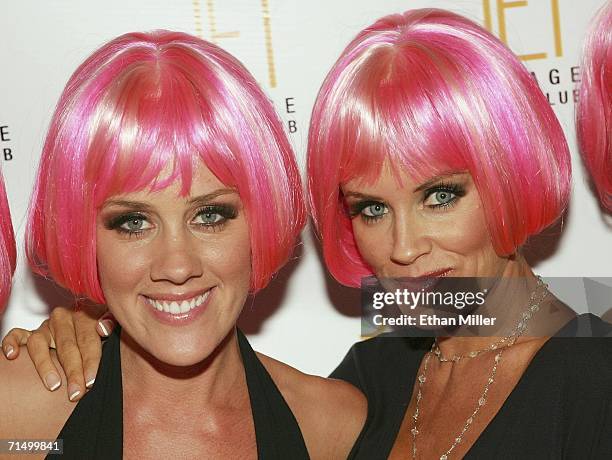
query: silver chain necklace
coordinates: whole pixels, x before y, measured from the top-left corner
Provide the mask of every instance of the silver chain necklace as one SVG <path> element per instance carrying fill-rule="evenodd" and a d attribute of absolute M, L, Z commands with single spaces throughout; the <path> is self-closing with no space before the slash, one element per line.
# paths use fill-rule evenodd
<path fill-rule="evenodd" d="M 475 408 L 467 419 L 461 431 L 455 438 L 449 449 L 438 458 L 442 460 L 447 460 L 452 451 L 462 442 L 463 437 L 470 427 L 480 410 L 486 403 L 489 389 L 495 380 L 497 369 L 505 349 L 513 345 L 524 332 L 530 319 L 539 309 L 541 303 L 548 294 L 547 286 L 538 275 L 538 283 L 531 294 L 527 308 L 522 314 L 511 334 L 493 343 L 489 347 L 479 350 L 472 351 L 463 355 L 454 355 L 449 358 L 442 356 L 437 341 L 432 344 L 432 348 L 425 357 L 423 365 L 423 371 L 418 377 L 418 389 L 413 417 L 413 427 L 411 431 L 413 439 L 412 452 L 412 458 L 415 460 L 417 455 L 416 439 L 419 432 L 417 424 L 419 416 L 419 408 L 422 397 L 422 391 L 423 385 L 426 381 L 426 375 L 429 361 L 432 355 L 437 357 L 440 362 L 458 362 L 462 359 L 475 357 L 489 351 L 499 350 L 494 358 L 494 363 L 489 375 L 482 393 Z M 537 291 L 543 287 L 543 294 L 536 303 Z"/>

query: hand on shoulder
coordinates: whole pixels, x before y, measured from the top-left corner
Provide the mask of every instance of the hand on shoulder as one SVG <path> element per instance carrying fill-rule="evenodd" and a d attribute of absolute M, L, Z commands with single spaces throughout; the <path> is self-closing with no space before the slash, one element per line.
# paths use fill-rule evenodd
<path fill-rule="evenodd" d="M 41 384 L 39 376 L 24 346 L 17 358 L 10 360 L 0 353 L 0 406 L 0 438 L 43 439 L 54 439 L 76 405 L 70 402 L 63 391 L 49 391 Z M 58 369 L 61 369 L 53 349 L 52 358 Z M 66 376 L 61 372 L 62 383 L 66 383 Z"/>

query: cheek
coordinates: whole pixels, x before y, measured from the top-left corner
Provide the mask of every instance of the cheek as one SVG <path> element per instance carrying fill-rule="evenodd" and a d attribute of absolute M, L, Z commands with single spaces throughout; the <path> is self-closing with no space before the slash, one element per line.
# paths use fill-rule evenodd
<path fill-rule="evenodd" d="M 448 225 L 444 233 L 437 238 L 437 246 L 444 253 L 452 253 L 452 259 L 458 262 L 457 267 L 464 276 L 496 276 L 506 259 L 497 254 L 492 244 L 484 212 L 480 206 L 473 206 L 455 215 L 452 225 Z"/>
<path fill-rule="evenodd" d="M 388 230 L 388 224 L 383 222 L 378 223 L 374 225 L 369 225 L 359 221 L 357 217 L 352 222 L 353 233 L 358 252 L 366 263 L 376 271 L 376 267 L 380 267 L 385 261 L 389 260 L 392 249 L 391 233 Z"/>
<path fill-rule="evenodd" d="M 455 252 L 466 255 L 477 252 L 493 250 L 489 233 L 484 214 L 482 210 L 478 205 L 464 210 L 458 211 L 454 216 L 452 222 L 437 231 L 436 239 L 439 241 L 442 246 Z M 436 233 L 432 232 L 435 236 Z"/>
<path fill-rule="evenodd" d="M 215 238 L 200 242 L 200 249 L 201 259 L 205 270 L 213 274 L 222 285 L 235 288 L 241 291 L 248 291 L 250 285 L 251 273 L 251 250 L 250 239 L 247 225 L 234 227 L 231 232 L 216 235 Z"/>

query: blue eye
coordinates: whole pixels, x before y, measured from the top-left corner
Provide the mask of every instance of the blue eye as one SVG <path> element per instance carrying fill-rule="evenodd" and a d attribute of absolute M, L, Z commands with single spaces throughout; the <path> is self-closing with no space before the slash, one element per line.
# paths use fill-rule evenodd
<path fill-rule="evenodd" d="M 154 228 L 143 214 L 125 214 L 112 219 L 105 225 L 109 229 L 113 229 L 121 233 L 132 235 L 138 235 L 149 229 Z"/>
<path fill-rule="evenodd" d="M 427 201 L 434 201 L 428 204 L 436 206 L 442 206 L 447 204 L 451 202 L 456 198 L 456 194 L 452 192 L 443 190 L 431 194 Z"/>
<path fill-rule="evenodd" d="M 364 217 L 371 218 L 378 218 L 388 213 L 388 209 L 384 204 L 380 203 L 377 203 L 366 206 L 361 212 Z"/>
<path fill-rule="evenodd" d="M 433 209 L 440 208 L 446 208 L 454 205 L 461 197 L 465 196 L 466 192 L 464 185 L 453 183 L 440 183 L 426 190 L 423 203 L 426 206 Z"/>
<path fill-rule="evenodd" d="M 349 214 L 351 218 L 360 217 L 367 223 L 372 223 L 380 219 L 389 212 L 388 206 L 379 201 L 363 200 L 349 205 Z"/>
<path fill-rule="evenodd" d="M 197 215 L 196 220 L 199 220 L 198 224 L 205 225 L 214 225 L 224 220 L 226 218 L 217 212 L 209 211 L 203 211 Z"/>
<path fill-rule="evenodd" d="M 133 218 L 121 224 L 121 228 L 129 231 L 134 232 L 142 230 L 143 225 L 144 227 L 145 220 L 140 218 Z"/>
<path fill-rule="evenodd" d="M 199 209 L 193 220 L 194 224 L 210 230 L 220 229 L 228 220 L 234 219 L 238 216 L 238 211 L 234 206 L 226 204 L 211 204 Z"/>

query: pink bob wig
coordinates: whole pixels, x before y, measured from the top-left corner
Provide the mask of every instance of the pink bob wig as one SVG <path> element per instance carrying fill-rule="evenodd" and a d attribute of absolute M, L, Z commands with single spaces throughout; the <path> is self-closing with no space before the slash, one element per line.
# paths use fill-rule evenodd
<path fill-rule="evenodd" d="M 593 180 L 603 206 L 612 212 L 612 1 L 608 1 L 599 12 L 588 31 L 584 45 L 582 65 L 582 75 L 580 89 L 580 99 L 577 111 L 577 134 L 583 158 Z"/>
<path fill-rule="evenodd" d="M 384 164 L 389 164 L 399 182 L 403 173 L 419 181 L 450 172 L 469 171 L 482 199 L 493 246 L 499 255 L 513 254 L 529 235 L 536 234 L 559 218 L 567 205 L 571 178 L 570 154 L 562 128 L 534 79 L 511 51 L 495 37 L 476 23 L 450 12 L 434 9 L 421 9 L 384 17 L 365 29 L 349 44 L 326 77 L 314 106 L 309 134 L 308 157 L 308 197 L 314 222 L 322 240 L 324 258 L 331 273 L 339 282 L 349 286 L 358 286 L 362 277 L 374 274 L 359 254 L 339 186 L 355 177 L 371 184 L 376 181 Z"/>
<path fill-rule="evenodd" d="M 0 313 L 3 311 L 9 296 L 11 288 L 12 276 L 15 270 L 16 264 L 16 249 L 10 211 L 3 179 L 0 173 Z"/>
<path fill-rule="evenodd" d="M 93 53 L 71 76 L 61 96 L 52 119 L 43 149 L 30 210 L 26 250 L 29 263 L 36 273 L 53 278 L 57 283 L 78 295 L 83 295 L 97 302 L 104 302 L 96 265 L 96 214 L 101 205 L 112 195 L 143 190 L 158 191 L 180 180 L 182 196 L 189 194 L 194 166 L 201 160 L 223 184 L 237 189 L 244 206 L 250 229 L 252 271 L 251 292 L 262 289 L 287 259 L 305 222 L 306 212 L 298 169 L 292 149 L 271 103 L 250 74 L 239 61 L 217 46 L 187 34 L 167 31 L 131 33 L 116 38 Z"/>

